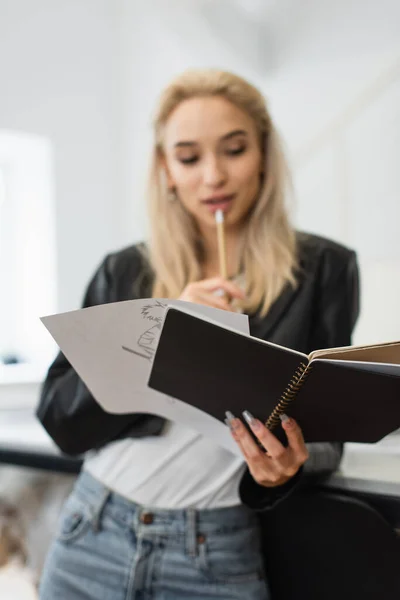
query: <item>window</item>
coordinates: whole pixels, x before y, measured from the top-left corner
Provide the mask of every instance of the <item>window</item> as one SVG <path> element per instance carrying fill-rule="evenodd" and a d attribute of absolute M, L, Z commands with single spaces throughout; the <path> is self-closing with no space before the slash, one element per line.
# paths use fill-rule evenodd
<path fill-rule="evenodd" d="M 55 345 L 40 321 L 40 316 L 56 312 L 56 300 L 55 277 L 56 272 L 54 206 L 53 198 L 51 145 L 48 140 L 38 136 L 0 131 L 0 362 L 0 382 L 20 381 L 27 378 L 40 379 L 55 351 Z"/>

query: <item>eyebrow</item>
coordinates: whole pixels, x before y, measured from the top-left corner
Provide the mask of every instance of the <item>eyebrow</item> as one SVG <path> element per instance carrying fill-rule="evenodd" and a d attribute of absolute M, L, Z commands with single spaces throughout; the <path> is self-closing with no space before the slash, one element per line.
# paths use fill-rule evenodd
<path fill-rule="evenodd" d="M 225 141 L 230 139 L 236 136 L 241 135 L 247 136 L 247 131 L 239 129 L 238 130 L 234 130 L 224 135 L 220 138 L 221 141 Z M 174 147 L 191 147 L 197 145 L 197 142 L 191 141 L 181 141 L 174 144 Z"/>

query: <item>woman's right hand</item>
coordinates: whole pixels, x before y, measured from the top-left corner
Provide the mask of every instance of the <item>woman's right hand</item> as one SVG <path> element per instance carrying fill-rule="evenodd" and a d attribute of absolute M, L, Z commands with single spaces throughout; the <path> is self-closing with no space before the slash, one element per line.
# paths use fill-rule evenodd
<path fill-rule="evenodd" d="M 233 299 L 243 300 L 246 296 L 239 286 L 232 282 L 226 280 L 220 277 L 212 278 L 190 283 L 186 286 L 181 295 L 178 299 L 181 300 L 204 305 L 229 311 L 236 311 L 230 304 Z"/>

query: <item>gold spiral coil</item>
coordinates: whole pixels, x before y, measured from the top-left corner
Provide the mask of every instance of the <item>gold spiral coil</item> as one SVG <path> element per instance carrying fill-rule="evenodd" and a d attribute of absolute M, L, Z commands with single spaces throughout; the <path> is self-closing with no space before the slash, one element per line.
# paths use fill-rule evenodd
<path fill-rule="evenodd" d="M 301 363 L 299 367 L 296 370 L 293 376 L 285 390 L 281 396 L 279 401 L 266 422 L 265 425 L 270 430 L 274 429 L 278 424 L 280 420 L 280 415 L 284 413 L 289 405 L 295 397 L 303 384 L 310 371 L 310 366 L 305 363 Z"/>

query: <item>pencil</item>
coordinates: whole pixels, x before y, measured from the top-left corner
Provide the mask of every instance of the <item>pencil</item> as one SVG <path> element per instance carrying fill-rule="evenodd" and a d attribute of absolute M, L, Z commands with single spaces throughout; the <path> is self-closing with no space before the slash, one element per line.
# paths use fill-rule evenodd
<path fill-rule="evenodd" d="M 215 213 L 215 218 L 217 229 L 218 248 L 219 260 L 219 266 L 220 276 L 225 279 L 227 279 L 227 273 L 226 250 L 225 243 L 224 220 L 224 215 L 223 210 L 219 209 Z"/>

